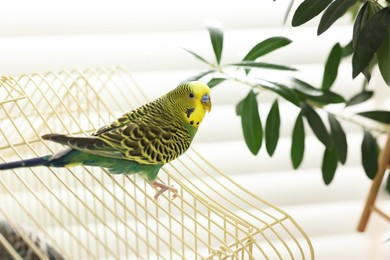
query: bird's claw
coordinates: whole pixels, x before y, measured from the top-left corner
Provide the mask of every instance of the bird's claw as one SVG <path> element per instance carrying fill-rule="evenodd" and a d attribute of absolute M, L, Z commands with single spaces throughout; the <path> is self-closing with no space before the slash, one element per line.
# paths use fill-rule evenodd
<path fill-rule="evenodd" d="M 172 186 L 168 186 L 162 183 L 155 181 L 152 185 L 153 187 L 156 191 L 156 195 L 154 196 L 154 200 L 157 201 L 159 196 L 164 193 L 164 192 L 168 190 L 169 191 L 173 192 L 172 200 L 176 198 L 178 195 L 178 190 Z"/>

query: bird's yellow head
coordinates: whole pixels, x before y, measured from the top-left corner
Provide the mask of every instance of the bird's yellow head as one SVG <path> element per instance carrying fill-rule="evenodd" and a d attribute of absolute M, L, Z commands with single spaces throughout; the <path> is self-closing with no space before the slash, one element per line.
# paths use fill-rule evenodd
<path fill-rule="evenodd" d="M 182 117 L 189 125 L 197 129 L 204 117 L 207 112 L 211 111 L 212 104 L 211 103 L 210 92 L 210 88 L 205 84 L 201 82 L 195 81 L 189 82 L 183 83 L 169 93 L 167 97 L 171 96 L 170 100 L 171 99 L 174 105 L 173 107 L 179 109 L 174 112 L 179 112 Z"/>

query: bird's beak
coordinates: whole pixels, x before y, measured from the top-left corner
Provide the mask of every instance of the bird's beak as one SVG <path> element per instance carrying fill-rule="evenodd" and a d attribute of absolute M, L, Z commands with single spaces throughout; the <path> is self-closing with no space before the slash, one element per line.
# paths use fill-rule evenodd
<path fill-rule="evenodd" d="M 204 108 L 209 112 L 211 111 L 212 105 L 211 101 L 210 96 L 209 94 L 204 94 L 202 97 L 201 102 Z"/>

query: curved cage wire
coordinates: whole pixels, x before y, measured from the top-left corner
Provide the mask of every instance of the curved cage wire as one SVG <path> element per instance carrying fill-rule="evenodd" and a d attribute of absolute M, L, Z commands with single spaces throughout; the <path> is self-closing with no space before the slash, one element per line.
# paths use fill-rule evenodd
<path fill-rule="evenodd" d="M 179 189 L 178 199 L 172 200 L 169 193 L 164 194 L 157 203 L 153 200 L 154 190 L 142 179 L 135 176 L 113 175 L 100 168 L 94 167 L 51 168 L 44 167 L 22 168 L 0 172 L 0 218 L 13 222 L 26 223 L 35 227 L 67 259 L 128 258 L 151 259 L 314 259 L 314 253 L 310 240 L 300 226 L 285 212 L 268 202 L 252 194 L 213 166 L 194 149 L 190 149 L 186 154 L 163 168 L 158 175 L 162 181 Z M 94 69 L 53 72 L 43 74 L 22 75 L 18 79 L 3 76 L 0 81 L 0 162 L 6 162 L 54 153 L 64 147 L 55 143 L 42 140 L 40 136 L 47 133 L 67 133 L 75 135 L 88 135 L 101 126 L 109 123 L 117 117 L 148 100 L 124 67 Z M 5 243 L 0 235 L 0 245 Z"/>

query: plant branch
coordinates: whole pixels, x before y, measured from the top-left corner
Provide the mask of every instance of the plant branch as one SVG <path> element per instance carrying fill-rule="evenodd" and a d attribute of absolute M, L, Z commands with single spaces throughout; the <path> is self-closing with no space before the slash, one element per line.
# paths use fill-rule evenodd
<path fill-rule="evenodd" d="M 386 134 L 387 132 L 386 127 L 383 126 L 378 124 L 377 127 L 368 127 L 363 123 L 353 117 L 344 115 L 345 114 L 331 112 L 325 108 L 319 106 L 315 106 L 316 110 L 321 110 L 329 114 L 331 114 L 335 117 L 343 121 L 351 123 L 362 128 L 363 129 L 370 131 L 376 132 L 380 134 Z M 258 84 L 250 81 L 248 75 L 247 77 L 233 76 L 225 71 L 222 67 L 218 66 L 218 72 L 220 73 L 229 80 L 243 84 L 248 86 L 253 89 L 262 90 L 264 90 L 272 92 L 272 91 L 266 88 L 265 88 Z"/>
<path fill-rule="evenodd" d="M 336 114 L 327 110 L 324 108 L 322 108 L 323 111 L 330 114 L 343 121 L 349 122 L 360 127 L 365 130 L 376 132 L 380 134 L 386 134 L 387 132 L 386 128 L 385 127 L 381 127 L 381 125 L 376 125 L 379 127 L 366 127 L 368 126 L 358 120 L 357 121 L 354 117 L 346 116 L 340 113 L 338 114 Z"/>

